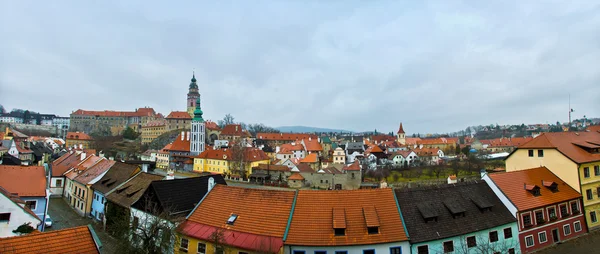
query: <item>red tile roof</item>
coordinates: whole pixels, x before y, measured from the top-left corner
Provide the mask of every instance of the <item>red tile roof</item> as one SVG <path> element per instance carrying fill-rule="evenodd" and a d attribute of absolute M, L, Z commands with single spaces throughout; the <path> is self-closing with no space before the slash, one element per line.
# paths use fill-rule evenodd
<path fill-rule="evenodd" d="M 300 140 L 304 139 L 307 140 L 310 138 L 316 140 L 318 140 L 318 136 L 314 134 L 292 133 L 257 133 L 256 136 L 257 139 L 267 140 L 280 141 L 289 141 Z"/>
<path fill-rule="evenodd" d="M 438 148 L 422 148 L 418 149 L 414 149 L 413 151 L 420 157 L 425 157 L 438 156 L 438 151 L 440 151 L 440 149 Z"/>
<path fill-rule="evenodd" d="M 134 117 L 151 116 L 155 114 L 155 113 L 154 109 L 150 108 L 140 108 L 133 112 L 131 111 L 113 111 L 109 110 L 99 111 L 91 111 L 79 109 L 76 111 L 71 114 L 73 115 L 86 115 L 90 116 L 111 117 Z"/>
<path fill-rule="evenodd" d="M 405 133 L 404 129 L 403 131 L 403 127 L 402 123 L 400 123 L 399 130 L 398 129 L 397 133 Z"/>
<path fill-rule="evenodd" d="M 300 163 L 296 165 L 296 167 L 299 171 L 301 173 L 314 173 L 315 171 L 311 168 L 309 164 L 305 163 Z"/>
<path fill-rule="evenodd" d="M 518 209 L 522 211 L 570 200 L 580 198 L 581 194 L 567 184 L 545 167 L 535 168 L 510 172 L 488 174 L 493 181 Z M 558 191 L 554 192 L 543 186 L 543 181 L 554 182 L 558 184 Z M 540 187 L 540 196 L 535 196 L 530 192 L 525 189 L 527 185 Z"/>
<path fill-rule="evenodd" d="M 299 143 L 297 142 L 292 143 L 284 144 L 280 146 L 280 153 L 291 153 L 294 151 L 302 151 L 304 150 L 303 146 Z"/>
<path fill-rule="evenodd" d="M 576 163 L 585 163 L 589 162 L 600 161 L 600 153 L 592 153 L 587 151 L 582 147 L 600 146 L 600 133 L 594 132 L 553 132 L 551 133 L 543 133 L 532 140 L 518 147 L 520 149 L 538 148 L 543 149 L 556 149 Z"/>
<path fill-rule="evenodd" d="M 224 126 L 224 127 L 221 132 L 221 135 L 232 136 L 236 136 L 240 137 L 245 136 L 248 134 L 244 132 L 240 124 L 231 124 Z"/>
<path fill-rule="evenodd" d="M 71 171 L 67 171 L 65 175 L 66 178 L 73 179 L 78 176 L 85 171 L 90 168 L 98 162 L 104 158 L 95 155 L 91 154 L 92 155 L 87 155 L 87 157 L 82 161 L 80 163 L 73 167 Z"/>
<path fill-rule="evenodd" d="M 360 165 L 358 160 L 356 160 L 351 164 L 345 165 L 342 170 L 347 171 L 360 171 L 361 169 Z"/>
<path fill-rule="evenodd" d="M 245 250 L 250 250 L 257 251 L 257 253 L 279 253 L 283 245 L 282 237 L 277 237 L 260 235 L 232 230 L 225 230 L 223 231 L 223 244 L 229 246 Z M 219 227 L 211 226 L 194 222 L 187 220 L 178 227 L 178 231 L 189 237 L 210 242 L 215 238 L 210 237 L 218 230 L 224 230 Z"/>
<path fill-rule="evenodd" d="M 451 144 L 456 144 L 457 142 L 457 140 L 448 138 L 428 138 L 426 139 L 421 139 L 418 141 L 417 142 L 418 144 L 429 145 Z"/>
<path fill-rule="evenodd" d="M 408 145 L 414 145 L 420 143 L 421 139 L 422 138 L 405 138 L 405 144 Z"/>
<path fill-rule="evenodd" d="M 75 178 L 73 180 L 82 184 L 92 184 L 95 182 L 90 182 L 107 171 L 115 164 L 115 161 L 112 161 L 107 159 L 103 159 L 85 171 Z"/>
<path fill-rule="evenodd" d="M 371 139 L 374 143 L 379 144 L 385 142 L 391 142 L 396 141 L 396 137 L 388 135 L 375 135 L 371 136 Z"/>
<path fill-rule="evenodd" d="M 206 121 L 205 124 L 205 128 L 209 130 L 221 130 L 220 128 L 215 122 L 211 121 Z"/>
<path fill-rule="evenodd" d="M 72 140 L 94 140 L 92 137 L 87 134 L 83 132 L 68 132 L 66 138 Z"/>
<path fill-rule="evenodd" d="M 1 186 L 8 191 L 22 197 L 46 197 L 46 186 L 47 182 L 44 167 L 40 166 L 18 166 L 0 165 L 0 186 Z"/>
<path fill-rule="evenodd" d="M 167 150 L 174 151 L 180 151 L 189 152 L 190 150 L 190 145 L 191 133 L 189 132 L 181 132 L 171 144 L 171 147 Z"/>
<path fill-rule="evenodd" d="M 189 113 L 184 111 L 173 111 L 164 119 L 191 119 L 191 117 Z"/>
<path fill-rule="evenodd" d="M 188 221 L 194 222 L 214 227 L 225 228 L 229 230 L 266 236 L 283 237 L 287 224 L 295 194 L 295 192 L 291 191 L 268 190 L 260 189 L 227 186 L 225 185 L 216 185 L 205 197 L 188 218 Z M 233 225 L 226 224 L 232 213 L 238 216 Z"/>
<path fill-rule="evenodd" d="M 195 157 L 200 158 L 207 159 L 222 160 L 227 160 L 229 161 L 234 159 L 232 153 L 232 149 L 207 149 L 199 155 Z M 254 162 L 264 160 L 269 160 L 269 157 L 261 150 L 257 148 L 245 147 L 244 150 L 244 157 L 246 162 Z"/>
<path fill-rule="evenodd" d="M 407 241 L 408 237 L 405 233 L 392 189 L 367 189 L 363 190 L 339 191 L 327 191 L 299 190 L 287 238 L 285 242 L 290 245 L 317 246 L 329 246 L 362 245 Z M 340 215 L 345 217 L 345 225 L 339 223 L 339 226 L 345 226 L 345 236 L 334 236 L 334 216 L 338 217 L 335 221 L 341 222 Z M 367 234 L 367 226 L 379 226 L 379 234 Z"/>
<path fill-rule="evenodd" d="M 600 125 L 595 125 L 591 126 L 588 126 L 586 130 L 592 132 L 600 132 Z"/>
<path fill-rule="evenodd" d="M 27 235 L 4 238 L 0 238 L 0 253 L 6 254 L 27 253 L 39 253 L 56 254 L 77 253 L 81 254 L 86 253 L 100 253 L 98 249 L 98 244 L 95 239 L 95 234 L 89 225 L 64 229 L 40 233 L 32 233 Z"/>

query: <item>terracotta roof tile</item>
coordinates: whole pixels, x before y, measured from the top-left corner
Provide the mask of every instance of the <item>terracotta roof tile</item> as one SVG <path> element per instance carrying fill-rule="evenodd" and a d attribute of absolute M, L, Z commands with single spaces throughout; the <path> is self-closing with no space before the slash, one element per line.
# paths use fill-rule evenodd
<path fill-rule="evenodd" d="M 190 150 L 190 142 L 191 136 L 190 132 L 182 132 L 182 133 L 178 135 L 171 145 L 171 147 L 167 150 L 176 151 L 185 151 L 189 152 Z"/>
<path fill-rule="evenodd" d="M 330 246 L 359 245 L 407 241 L 408 239 L 403 227 L 392 189 L 369 189 L 367 190 L 337 191 L 323 191 L 303 190 L 299 191 L 288 235 L 285 244 L 294 245 L 317 246 Z M 340 210 L 345 210 L 346 227 L 345 236 L 334 236 L 334 210 L 339 217 Z M 375 226 L 379 225 L 379 234 L 368 234 L 367 225 Z"/>
<path fill-rule="evenodd" d="M 94 190 L 104 194 L 110 191 L 129 179 L 139 172 L 140 172 L 140 167 L 136 165 L 128 164 L 120 162 L 115 162 L 108 171 L 98 182 L 94 183 L 92 187 Z"/>
<path fill-rule="evenodd" d="M 91 227 L 85 226 L 76 227 L 52 231 L 5 238 L 0 238 L 0 253 L 6 254 L 21 253 L 43 253 L 52 254 L 75 253 L 99 253 L 98 249 L 98 245 L 94 236 L 95 234 L 91 228 Z"/>
<path fill-rule="evenodd" d="M 493 181 L 511 201 L 519 210 L 528 210 L 534 208 L 548 205 L 568 200 L 580 198 L 582 195 L 567 184 L 545 167 L 535 168 L 510 172 L 488 174 Z M 543 186 L 543 181 L 548 181 L 558 183 L 558 191 L 554 192 Z M 540 187 L 540 196 L 534 196 L 531 192 L 526 190 L 526 185 L 536 186 Z"/>
<path fill-rule="evenodd" d="M 360 171 L 361 169 L 360 165 L 358 160 L 356 160 L 351 164 L 345 165 L 342 169 L 342 170 L 347 171 Z"/>
<path fill-rule="evenodd" d="M 305 155 L 307 156 L 300 161 L 303 163 L 317 163 L 318 161 L 318 157 L 316 153 L 312 153 L 307 155 Z"/>
<path fill-rule="evenodd" d="M 192 214 L 188 218 L 189 221 L 215 227 L 219 227 L 246 233 L 268 236 L 283 237 L 287 224 L 295 194 L 293 191 L 286 191 L 255 189 L 222 185 L 216 185 L 196 208 Z M 238 215 L 236 221 L 231 225 L 226 223 L 232 214 Z"/>
<path fill-rule="evenodd" d="M 323 149 L 321 145 L 318 141 L 319 140 L 315 139 L 309 138 L 311 139 L 303 139 L 302 142 L 304 143 L 304 147 L 306 151 L 310 151 L 314 152 L 323 151 Z"/>
<path fill-rule="evenodd" d="M 586 130 L 592 132 L 600 132 L 600 125 L 595 125 L 591 126 L 588 126 Z"/>
<path fill-rule="evenodd" d="M 192 118 L 188 112 L 182 111 L 173 111 L 164 119 L 190 119 Z"/>
<path fill-rule="evenodd" d="M 211 121 L 206 121 L 205 124 L 205 128 L 209 130 L 221 130 L 220 128 L 215 122 Z"/>
<path fill-rule="evenodd" d="M 315 171 L 311 168 L 309 164 L 305 163 L 300 163 L 296 165 L 296 166 L 300 173 L 314 173 Z"/>
<path fill-rule="evenodd" d="M 239 124 L 231 124 L 224 126 L 224 127 L 221 132 L 221 135 L 232 136 L 238 136 L 240 137 L 245 136 L 247 135 L 242 128 L 243 127 Z"/>
<path fill-rule="evenodd" d="M 0 186 L 10 192 L 18 195 L 22 197 L 46 197 L 46 183 L 47 183 L 44 166 L 18 166 L 0 165 Z"/>
<path fill-rule="evenodd" d="M 79 183 L 84 184 L 94 184 L 93 180 L 107 171 L 115 164 L 115 161 L 112 161 L 107 159 L 103 159 L 85 171 L 75 178 L 73 180 Z"/>
<path fill-rule="evenodd" d="M 583 163 L 596 161 L 600 161 L 600 153 L 592 153 L 585 150 L 581 144 L 600 145 L 600 133 L 596 132 L 553 132 L 551 133 L 543 133 L 532 140 L 518 147 L 520 149 L 539 148 L 556 149 L 576 163 Z"/>
<path fill-rule="evenodd" d="M 304 139 L 307 140 L 310 138 L 316 140 L 318 140 L 318 136 L 314 134 L 292 133 L 257 133 L 256 136 L 257 139 L 267 140 L 280 141 L 289 141 L 300 140 Z"/>

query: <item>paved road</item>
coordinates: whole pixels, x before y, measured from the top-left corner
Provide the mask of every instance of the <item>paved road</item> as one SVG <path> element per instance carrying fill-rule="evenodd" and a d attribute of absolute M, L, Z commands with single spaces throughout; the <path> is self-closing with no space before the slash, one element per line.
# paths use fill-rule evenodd
<path fill-rule="evenodd" d="M 579 254 L 600 253 L 600 231 L 595 231 L 586 235 L 549 248 L 541 251 L 538 253 L 547 254 L 560 254 L 564 253 L 575 254 Z"/>
<path fill-rule="evenodd" d="M 79 216 L 73 209 L 69 207 L 65 200 L 61 198 L 52 198 L 50 201 L 49 209 L 48 213 L 53 220 L 53 224 L 51 228 L 47 228 L 46 231 L 49 231 L 79 226 L 91 224 L 92 225 L 102 244 L 101 253 L 111 254 L 113 253 L 117 253 L 116 247 L 117 245 L 117 241 L 102 230 L 101 224 L 93 222 L 92 219 Z"/>

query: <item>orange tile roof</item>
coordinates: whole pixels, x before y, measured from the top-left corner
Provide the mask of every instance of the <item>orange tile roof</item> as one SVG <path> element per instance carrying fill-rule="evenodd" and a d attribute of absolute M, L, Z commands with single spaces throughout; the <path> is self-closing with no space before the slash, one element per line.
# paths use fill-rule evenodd
<path fill-rule="evenodd" d="M 287 238 L 285 242 L 289 245 L 318 246 L 330 246 L 361 245 L 407 241 L 408 237 L 405 233 L 392 189 L 366 189 L 362 190 L 323 191 L 299 190 Z M 345 236 L 334 236 L 334 211 L 345 210 L 346 225 Z M 367 225 L 374 226 L 379 226 L 379 234 L 367 234 Z"/>
<path fill-rule="evenodd" d="M 542 148 L 550 149 L 554 148 L 573 161 L 577 163 L 583 163 L 596 161 L 600 161 L 600 153 L 590 153 L 580 146 L 589 146 L 600 145 L 600 133 L 594 132 L 553 132 L 551 133 L 544 133 L 517 148 L 522 149 L 537 148 L 544 149 Z"/>
<path fill-rule="evenodd" d="M 299 143 L 298 142 L 294 142 L 294 144 L 290 143 L 281 145 L 280 148 L 280 153 L 290 153 L 294 151 L 300 151 L 304 150 L 303 146 Z"/>
<path fill-rule="evenodd" d="M 257 139 L 267 140 L 280 141 L 289 141 L 300 140 L 304 139 L 307 140 L 310 138 L 316 140 L 318 140 L 318 136 L 314 134 L 292 133 L 257 133 L 256 136 Z"/>
<path fill-rule="evenodd" d="M 305 150 L 307 151 L 311 151 L 315 152 L 319 151 L 323 151 L 323 149 L 321 145 L 318 141 L 319 140 L 315 139 L 309 138 L 311 139 L 303 139 L 302 141 L 304 142 Z"/>
<path fill-rule="evenodd" d="M 190 150 L 190 144 L 191 134 L 188 132 L 181 132 L 171 144 L 171 146 L 168 150 L 175 151 L 185 151 L 189 152 Z"/>
<path fill-rule="evenodd" d="M 420 157 L 438 156 L 438 151 L 440 151 L 440 149 L 438 148 L 421 148 L 419 149 L 414 149 L 413 151 Z"/>
<path fill-rule="evenodd" d="M 45 174 L 45 170 L 43 166 L 20 166 L 0 165 L 0 186 L 1 186 L 8 191 L 22 197 L 46 197 L 46 186 L 47 182 Z"/>
<path fill-rule="evenodd" d="M 295 192 L 291 191 L 268 190 L 260 189 L 226 186 L 227 185 L 216 185 L 205 197 L 189 217 L 188 221 L 194 222 L 210 226 L 219 227 L 246 233 L 268 236 L 283 237 L 285 231 L 292 206 L 294 200 Z M 233 225 L 228 225 L 227 221 L 232 214 L 239 215 Z"/>
<path fill-rule="evenodd" d="M 61 176 L 68 170 L 72 167 L 76 166 L 80 161 L 81 156 L 74 152 L 72 153 L 68 152 L 70 153 L 65 154 L 54 161 L 52 163 L 52 176 L 56 177 Z"/>
<path fill-rule="evenodd" d="M 533 139 L 533 137 L 516 137 L 512 138 L 502 138 L 483 140 L 479 141 L 483 144 L 488 144 L 488 147 L 517 147 Z"/>
<path fill-rule="evenodd" d="M 580 198 L 581 194 L 567 184 L 545 167 L 509 172 L 488 174 L 493 181 L 518 209 L 522 211 L 570 200 Z M 554 182 L 558 184 L 558 192 L 553 192 L 542 185 L 544 181 Z M 528 185 L 540 187 L 540 196 L 535 196 L 524 188 Z"/>
<path fill-rule="evenodd" d="M 83 132 L 68 132 L 66 138 L 72 140 L 94 140 L 92 137 L 87 134 Z"/>
<path fill-rule="evenodd" d="M 96 164 L 97 163 L 104 158 L 91 154 L 92 155 L 87 155 L 87 157 L 78 164 L 76 166 L 72 167 L 72 171 L 67 171 L 65 175 L 66 178 L 73 179 Z"/>
<path fill-rule="evenodd" d="M 310 154 L 309 154 L 304 158 L 301 161 L 301 163 L 317 163 L 318 161 L 318 157 L 316 153 L 312 153 Z"/>
<path fill-rule="evenodd" d="M 421 139 L 416 143 L 421 144 L 435 145 L 438 144 L 456 144 L 457 140 L 453 139 L 445 138 L 430 138 L 426 139 Z"/>
<path fill-rule="evenodd" d="M 386 142 L 396 141 L 396 137 L 388 135 L 373 135 L 372 137 L 371 135 L 371 140 L 377 144 L 381 143 Z"/>
<path fill-rule="evenodd" d="M 406 145 L 414 145 L 420 143 L 421 139 L 419 138 L 405 138 L 405 141 Z"/>
<path fill-rule="evenodd" d="M 0 253 L 6 254 L 27 253 L 41 253 L 52 254 L 75 253 L 99 253 L 99 247 L 100 243 L 95 243 L 97 239 L 93 230 L 90 226 L 80 226 L 76 227 L 40 233 L 32 233 L 27 235 L 4 238 L 0 238 Z"/>
<path fill-rule="evenodd" d="M 343 166 L 342 170 L 349 171 L 360 171 L 361 169 L 360 165 L 358 160 L 355 160 L 352 164 L 344 165 L 344 168 Z"/>
<path fill-rule="evenodd" d="M 305 178 L 301 175 L 298 173 L 294 173 L 286 179 L 291 180 L 305 180 Z"/>
<path fill-rule="evenodd" d="M 377 145 L 372 145 L 368 147 L 365 151 L 365 155 L 367 155 L 373 153 L 383 153 L 384 151 Z"/>
<path fill-rule="evenodd" d="M 231 124 L 224 126 L 224 127 L 221 132 L 221 135 L 233 136 L 237 136 L 241 137 L 242 136 L 246 136 L 246 134 L 243 130 L 241 125 L 239 124 Z"/>
<path fill-rule="evenodd" d="M 189 113 L 184 111 L 173 111 L 169 113 L 169 115 L 164 119 L 191 119 L 191 117 Z"/>

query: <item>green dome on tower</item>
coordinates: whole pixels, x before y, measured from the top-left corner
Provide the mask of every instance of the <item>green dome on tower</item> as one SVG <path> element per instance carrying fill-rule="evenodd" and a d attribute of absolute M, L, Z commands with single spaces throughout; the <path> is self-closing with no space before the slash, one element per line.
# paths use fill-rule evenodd
<path fill-rule="evenodd" d="M 200 98 L 198 98 L 196 102 L 196 108 L 193 113 L 194 113 L 194 117 L 193 120 L 196 121 L 203 121 L 203 116 L 202 118 L 203 112 L 201 109 L 200 102 Z"/>

